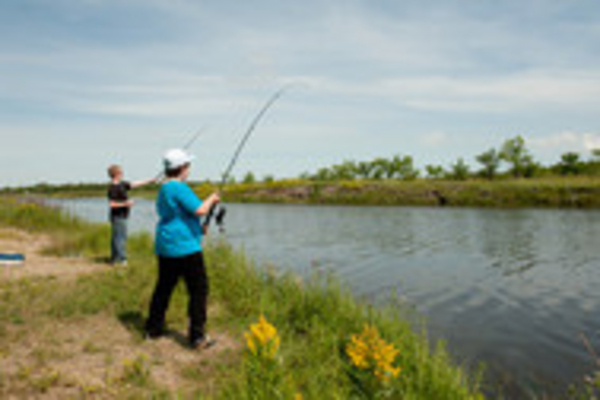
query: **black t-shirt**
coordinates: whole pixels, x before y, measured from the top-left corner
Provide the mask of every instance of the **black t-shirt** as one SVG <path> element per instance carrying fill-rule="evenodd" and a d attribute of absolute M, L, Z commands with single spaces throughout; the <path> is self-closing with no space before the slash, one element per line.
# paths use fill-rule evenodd
<path fill-rule="evenodd" d="M 116 184 L 111 183 L 108 189 L 108 193 L 107 193 L 109 201 L 122 202 L 126 202 L 128 199 L 128 191 L 131 190 L 131 183 L 124 181 L 122 181 Z M 116 217 L 127 218 L 129 215 L 129 207 L 120 207 L 112 208 L 111 206 L 110 213 L 110 218 Z"/>

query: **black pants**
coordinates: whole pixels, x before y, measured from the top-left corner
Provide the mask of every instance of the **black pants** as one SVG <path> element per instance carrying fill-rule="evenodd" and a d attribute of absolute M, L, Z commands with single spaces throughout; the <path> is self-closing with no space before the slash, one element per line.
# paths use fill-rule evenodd
<path fill-rule="evenodd" d="M 149 334 L 158 336 L 163 333 L 165 328 L 165 316 L 172 293 L 178 282 L 180 277 L 184 278 L 189 297 L 188 307 L 189 323 L 189 337 L 192 341 L 203 336 L 206 320 L 208 288 L 208 280 L 205 269 L 203 253 L 199 252 L 191 255 L 179 258 L 159 257 L 159 275 L 150 306 L 150 313 L 146 325 L 146 330 Z"/>

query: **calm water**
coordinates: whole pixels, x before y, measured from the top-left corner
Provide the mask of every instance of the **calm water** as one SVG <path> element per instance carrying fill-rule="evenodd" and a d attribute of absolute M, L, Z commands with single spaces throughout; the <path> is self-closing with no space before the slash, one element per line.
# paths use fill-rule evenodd
<path fill-rule="evenodd" d="M 517 397 L 526 397 L 526 393 L 543 391 L 557 395 L 570 383 L 581 379 L 594 365 L 581 342 L 579 333 L 583 332 L 600 345 L 600 211 L 548 210 L 500 210 L 392 207 L 388 208 L 324 207 L 261 205 L 228 205 L 225 238 L 257 259 L 306 276 L 316 266 L 333 270 L 360 296 L 379 302 L 393 291 L 426 317 L 431 335 L 447 340 L 451 351 L 459 361 L 473 365 L 480 361 L 486 362 L 487 370 L 499 381 L 506 381 Z M 62 200 L 62 205 L 76 214 L 95 221 L 106 221 L 107 203 L 102 199 Z M 154 202 L 138 200 L 131 221 L 133 230 L 152 230 L 155 222 Z"/>

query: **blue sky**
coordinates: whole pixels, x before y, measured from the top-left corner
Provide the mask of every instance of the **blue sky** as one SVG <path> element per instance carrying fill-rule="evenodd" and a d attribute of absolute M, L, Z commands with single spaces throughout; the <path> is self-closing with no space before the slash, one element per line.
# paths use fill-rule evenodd
<path fill-rule="evenodd" d="M 448 165 L 460 156 L 472 161 L 475 155 L 521 133 L 538 160 L 550 163 L 566 150 L 587 154 L 600 143 L 600 3 L 591 0 L 469 1 L 394 1 L 316 0 L 298 1 L 86 0 L 1 0 L 0 11 L 0 186 L 53 182 L 96 182 L 105 180 L 105 168 L 113 162 L 121 163 L 132 180 L 156 174 L 164 150 L 182 145 L 203 125 L 209 128 L 192 149 L 199 159 L 194 166 L 193 179 L 215 178 L 220 174 L 252 118 L 270 95 L 284 84 L 294 84 L 260 124 L 233 174 L 240 176 L 250 169 L 261 175 L 291 176 L 348 159 L 360 160 L 397 154 L 412 154 L 420 166 L 431 163 Z"/>

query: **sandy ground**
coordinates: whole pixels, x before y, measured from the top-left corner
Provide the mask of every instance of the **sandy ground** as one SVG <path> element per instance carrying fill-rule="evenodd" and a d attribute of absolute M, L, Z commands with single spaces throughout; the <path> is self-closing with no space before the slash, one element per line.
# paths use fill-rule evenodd
<path fill-rule="evenodd" d="M 201 351 L 188 349 L 184 334 L 176 332 L 157 340 L 143 340 L 140 330 L 142 315 L 120 316 L 106 313 L 79 319 L 64 321 L 50 319 L 35 327 L 28 325 L 5 327 L 7 333 L 0 340 L 6 341 L 0 348 L 0 399 L 38 398 L 42 399 L 147 397 L 157 391 L 165 391 L 172 395 L 181 394 L 185 398 L 199 388 L 210 392 L 210 386 L 214 384 L 214 371 L 238 362 L 242 346 L 240 341 L 223 332 L 212 332 L 211 336 L 217 340 L 217 346 Z M 36 276 L 51 276 L 61 280 L 68 280 L 83 274 L 105 271 L 111 267 L 80 258 L 67 259 L 42 255 L 41 251 L 52 241 L 50 237 L 36 236 L 12 229 L 0 229 L 0 251 L 25 253 L 26 262 L 23 266 L 1 267 L 0 281 L 13 280 Z M 217 306 L 209 309 L 209 319 L 219 312 Z"/>
<path fill-rule="evenodd" d="M 53 277 L 74 277 L 84 273 L 91 273 L 107 268 L 101 264 L 91 263 L 87 260 L 80 258 L 64 258 L 47 256 L 42 254 L 43 249 L 49 246 L 51 242 L 51 238 L 43 235 L 33 235 L 19 230 L 2 228 L 0 231 L 0 252 L 5 253 L 24 253 L 26 261 L 23 265 L 11 266 L 5 266 L 0 264 L 0 280 L 19 279 L 26 277 L 40 276 Z"/>
<path fill-rule="evenodd" d="M 196 389 L 214 384 L 213 373 L 215 368 L 225 366 L 238 358 L 240 345 L 229 336 L 222 333 L 212 334 L 217 341 L 215 346 L 205 350 L 190 350 L 185 345 L 184 337 L 178 333 L 156 340 L 143 340 L 116 319 L 101 314 L 74 322 L 57 322 L 44 325 L 39 331 L 30 333 L 10 347 L 9 351 L 0 356 L 0 373 L 4 380 L 0 392 L 0 397 L 8 399 L 29 398 L 57 399 L 86 397 L 103 398 L 118 398 L 139 386 L 140 391 L 146 394 L 160 390 L 173 394 L 180 393 L 184 395 Z"/>

